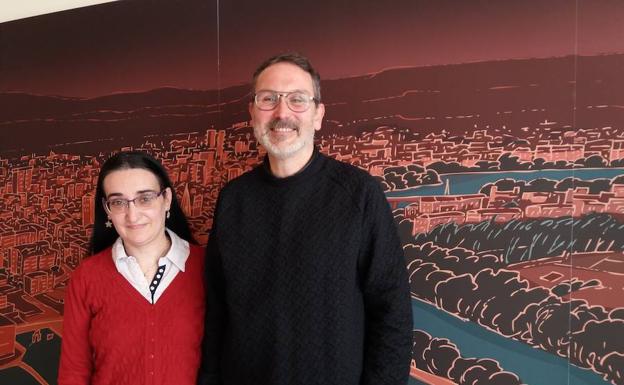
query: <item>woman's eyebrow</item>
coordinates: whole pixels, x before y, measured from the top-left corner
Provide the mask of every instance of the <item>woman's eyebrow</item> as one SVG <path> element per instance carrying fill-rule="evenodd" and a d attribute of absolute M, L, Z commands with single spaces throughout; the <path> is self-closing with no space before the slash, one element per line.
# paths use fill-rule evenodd
<path fill-rule="evenodd" d="M 140 190 L 135 193 L 136 194 L 140 194 L 148 192 L 158 192 L 157 190 L 149 189 L 145 190 Z M 115 193 L 111 193 L 105 196 L 108 198 L 112 196 L 124 196 L 124 194 L 116 192 Z"/>

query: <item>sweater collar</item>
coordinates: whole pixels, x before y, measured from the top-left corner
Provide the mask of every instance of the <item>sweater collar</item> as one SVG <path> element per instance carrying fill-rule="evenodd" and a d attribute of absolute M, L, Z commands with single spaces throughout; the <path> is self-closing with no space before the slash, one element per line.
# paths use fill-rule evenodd
<path fill-rule="evenodd" d="M 290 176 L 282 178 L 279 178 L 273 175 L 271 171 L 268 155 L 265 155 L 262 166 L 263 175 L 271 182 L 277 184 L 285 184 L 292 183 L 296 181 L 304 180 L 313 175 L 321 168 L 324 158 L 316 146 L 315 146 L 311 156 L 307 163 L 303 167 L 303 168 L 296 173 Z"/>

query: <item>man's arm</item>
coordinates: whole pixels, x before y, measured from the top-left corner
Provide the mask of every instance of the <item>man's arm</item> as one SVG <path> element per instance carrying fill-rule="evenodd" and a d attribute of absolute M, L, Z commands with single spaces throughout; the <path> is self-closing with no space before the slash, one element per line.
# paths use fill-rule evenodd
<path fill-rule="evenodd" d="M 220 366 L 220 362 L 223 331 L 225 323 L 224 286 L 224 280 L 222 272 L 221 257 L 218 245 L 217 222 L 217 210 L 215 210 L 215 214 L 213 220 L 213 227 L 211 231 L 209 241 L 206 249 L 205 264 L 206 298 L 206 313 L 204 327 L 204 335 L 202 345 L 202 355 L 200 367 L 198 375 L 198 385 L 222 385 Z"/>
<path fill-rule="evenodd" d="M 361 385 L 407 385 L 411 358 L 412 336 L 412 318 L 410 292 L 406 267 L 401 244 L 388 202 L 376 181 L 369 190 L 364 211 L 364 230 L 368 237 L 362 257 L 362 286 L 366 316 L 365 325 L 365 341 L 364 364 Z"/>

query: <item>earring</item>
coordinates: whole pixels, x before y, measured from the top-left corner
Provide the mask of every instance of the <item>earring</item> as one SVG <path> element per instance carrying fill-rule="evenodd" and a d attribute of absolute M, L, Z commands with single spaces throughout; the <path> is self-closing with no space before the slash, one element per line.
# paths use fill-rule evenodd
<path fill-rule="evenodd" d="M 107 222 L 106 220 L 105 225 L 107 228 L 111 228 L 112 226 L 112 221 L 111 223 L 110 218 L 107 218 Z"/>
<path fill-rule="evenodd" d="M 171 214 L 170 215 L 170 211 L 168 209 L 166 212 L 166 218 L 169 219 Z"/>

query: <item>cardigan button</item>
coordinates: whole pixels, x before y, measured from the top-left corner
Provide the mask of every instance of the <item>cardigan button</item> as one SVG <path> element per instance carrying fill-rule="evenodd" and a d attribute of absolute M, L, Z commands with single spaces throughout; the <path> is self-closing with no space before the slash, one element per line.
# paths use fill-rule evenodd
<path fill-rule="evenodd" d="M 150 359 L 154 359 L 155 355 L 154 357 L 154 354 L 150 354 L 149 357 Z"/>
<path fill-rule="evenodd" d="M 151 371 L 150 370 L 149 375 L 153 376 L 155 374 L 153 373 L 155 372 Z"/>

